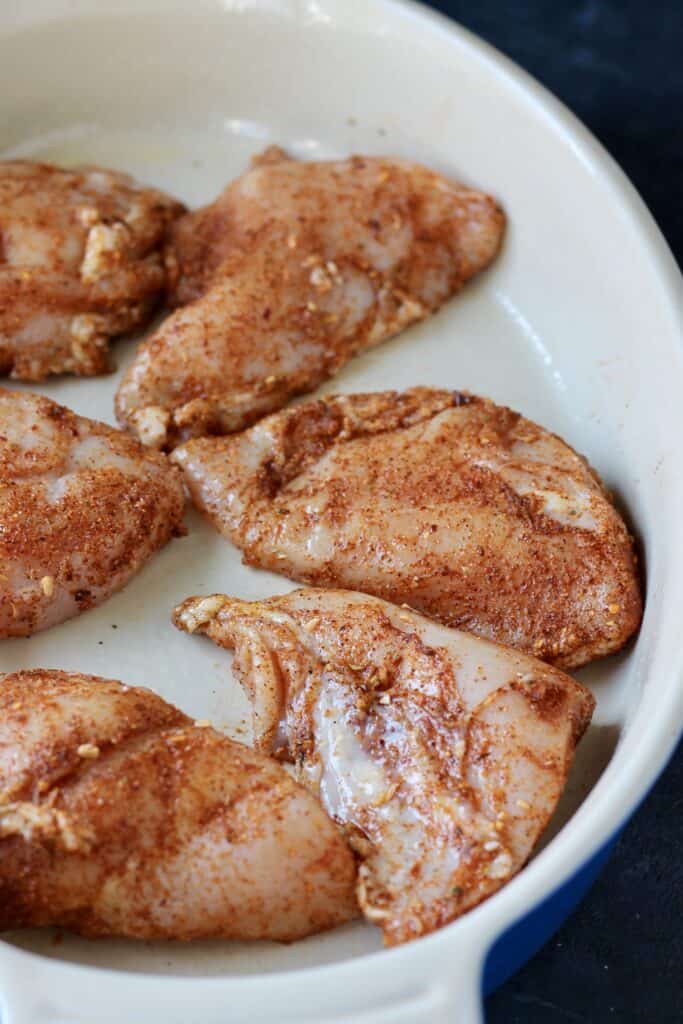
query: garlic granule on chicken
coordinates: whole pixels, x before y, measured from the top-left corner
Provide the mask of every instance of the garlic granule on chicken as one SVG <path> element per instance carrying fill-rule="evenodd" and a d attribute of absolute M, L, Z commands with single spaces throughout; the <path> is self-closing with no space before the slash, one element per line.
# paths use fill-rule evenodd
<path fill-rule="evenodd" d="M 298 778 L 318 796 L 330 816 L 341 825 L 360 860 L 358 898 L 366 918 L 382 927 L 387 944 L 401 943 L 443 926 L 496 891 L 523 866 L 547 823 L 562 792 L 576 744 L 590 721 L 595 702 L 589 692 L 558 670 L 518 652 L 436 624 L 410 611 L 355 592 L 304 590 L 254 603 L 217 595 L 186 600 L 174 613 L 175 624 L 189 632 L 201 632 L 235 653 L 233 666 L 252 702 L 256 749 L 292 761 Z"/>

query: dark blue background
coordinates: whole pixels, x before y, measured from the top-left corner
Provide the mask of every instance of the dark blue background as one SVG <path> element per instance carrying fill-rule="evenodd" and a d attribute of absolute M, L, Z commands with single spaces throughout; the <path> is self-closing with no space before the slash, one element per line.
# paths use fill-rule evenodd
<path fill-rule="evenodd" d="M 437 0 L 431 4 L 495 45 L 545 84 L 587 124 L 629 175 L 653 213 L 679 262 L 683 262 L 683 0 L 636 2 L 607 0 Z M 613 857 L 589 895 L 552 941 L 515 977 L 487 1001 L 487 1024 L 543 1024 L 557 1022 L 679 1024 L 683 1019 L 683 747 L 645 804 L 623 833 Z"/>

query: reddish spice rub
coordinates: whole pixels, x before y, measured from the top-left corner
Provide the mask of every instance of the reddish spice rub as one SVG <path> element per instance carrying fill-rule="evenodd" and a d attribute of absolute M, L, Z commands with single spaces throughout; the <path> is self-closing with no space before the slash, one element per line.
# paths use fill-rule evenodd
<path fill-rule="evenodd" d="M 587 462 L 559 438 L 507 408 L 461 392 L 416 387 L 408 391 L 326 397 L 270 416 L 238 437 L 196 439 L 175 450 L 172 457 L 183 469 L 194 502 L 243 551 L 246 562 L 310 584 L 363 590 L 399 604 L 407 604 L 444 623 L 518 648 L 561 666 L 575 666 L 620 649 L 640 624 L 641 599 L 632 539 L 600 481 Z"/>
<path fill-rule="evenodd" d="M 116 935 L 148 939 L 230 938 L 291 940 L 340 924 L 356 914 L 354 858 L 342 836 L 311 795 L 293 781 L 279 764 L 193 721 L 149 691 L 98 678 L 37 669 L 5 676 L 0 682 L 0 929 L 56 925 L 90 936 Z"/>

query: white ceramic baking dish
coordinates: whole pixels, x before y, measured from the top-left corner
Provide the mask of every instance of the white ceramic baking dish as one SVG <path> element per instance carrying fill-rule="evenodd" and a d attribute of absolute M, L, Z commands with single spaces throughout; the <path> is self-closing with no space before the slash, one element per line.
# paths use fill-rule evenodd
<path fill-rule="evenodd" d="M 376 931 L 359 923 L 293 946 L 204 943 L 182 946 L 82 940 L 43 933 L 10 934 L 0 945 L 0 1000 L 4 1024 L 249 1022 L 475 1022 L 481 1018 L 482 968 L 489 952 L 488 982 L 496 982 L 548 934 L 586 887 L 613 838 L 661 771 L 681 729 L 683 704 L 680 610 L 683 605 L 683 546 L 679 541 L 683 496 L 683 381 L 681 279 L 657 227 L 621 172 L 575 119 L 522 71 L 462 30 L 417 6 L 385 0 L 35 0 L 29 5 L 11 1 L 0 6 L 0 151 L 68 162 L 98 162 L 126 169 L 195 203 L 212 198 L 258 148 L 277 140 L 307 159 L 352 151 L 401 154 L 494 191 L 511 219 L 504 251 L 496 266 L 436 317 L 348 366 L 331 387 L 345 391 L 424 383 L 471 389 L 511 405 L 558 432 L 589 457 L 618 496 L 642 544 L 648 606 L 636 646 L 580 674 L 598 696 L 598 708 L 546 846 L 503 891 L 453 925 L 410 945 L 383 952 Z M 191 713 L 232 730 L 246 711 L 220 651 L 175 632 L 168 621 L 171 606 L 189 594 L 217 589 L 252 597 L 287 589 L 287 581 L 242 567 L 236 552 L 192 514 L 190 536 L 169 546 L 125 591 L 97 610 L 29 641 L 6 641 L 0 648 L 0 670 L 45 666 L 88 671 L 150 686 Z M 40 389 L 82 413 L 110 420 L 117 377 L 88 381 L 59 380 Z M 115 352 L 121 367 L 130 359 L 134 346 L 121 342 Z"/>

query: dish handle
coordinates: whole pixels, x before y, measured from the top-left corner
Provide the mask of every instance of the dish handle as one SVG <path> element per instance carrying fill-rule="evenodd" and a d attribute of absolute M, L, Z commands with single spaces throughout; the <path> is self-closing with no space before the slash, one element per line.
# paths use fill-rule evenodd
<path fill-rule="evenodd" d="M 491 940 L 480 944 L 476 943 L 467 950 L 460 950 L 454 955 L 452 946 L 439 950 L 437 959 L 432 948 L 428 951 L 418 943 L 414 950 L 417 955 L 405 964 L 406 981 L 410 975 L 417 978 L 422 974 L 422 982 L 416 990 L 387 998 L 379 997 L 376 1004 L 343 1017 L 345 1024 L 437 1024 L 484 1024 L 483 987 L 483 965 Z M 330 1024 L 337 1024 L 337 1016 L 330 1019 Z M 394 967 L 394 971 L 402 969 Z"/>
<path fill-rule="evenodd" d="M 428 940 L 410 948 L 398 963 L 387 958 L 373 965 L 374 989 L 340 978 L 330 985 L 292 991 L 285 1013 L 278 1018 L 284 1024 L 416 1024 L 484 1024 L 482 993 L 483 964 L 489 944 L 469 943 L 469 948 L 454 948 L 453 944 L 433 944 Z M 92 1024 L 94 1013 L 101 1024 L 163 1020 L 165 1024 L 184 1024 L 197 1018 L 197 992 L 178 978 L 169 979 L 165 986 L 145 976 L 129 975 L 124 985 L 120 974 L 85 970 L 58 961 L 46 962 L 8 948 L 0 959 L 0 1024 Z M 202 1024 L 225 1024 L 226 1007 L 230 1006 L 230 1020 L 244 1024 L 272 1019 L 272 993 L 269 987 L 260 985 L 257 992 L 235 1000 L 228 978 L 203 989 Z"/>
<path fill-rule="evenodd" d="M 477 983 L 463 987 L 436 988 L 420 994 L 418 997 L 352 1018 L 353 1024 L 415 1024 L 421 1022 L 432 1024 L 484 1024 L 484 1015 L 480 979 Z M 26 1024 L 23 1020 L 15 1024 Z"/>
<path fill-rule="evenodd" d="M 364 1013 L 353 1018 L 353 1024 L 414 1024 L 418 1021 L 430 1024 L 484 1024 L 484 1019 L 481 994 L 478 987 L 474 993 L 454 992 L 450 989 L 433 990 L 417 998 L 370 1013 Z M 57 1024 L 64 1019 L 61 1012 L 42 1004 L 40 998 L 33 999 L 26 993 L 5 993 L 0 1002 L 0 1024 Z"/>

